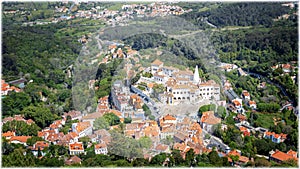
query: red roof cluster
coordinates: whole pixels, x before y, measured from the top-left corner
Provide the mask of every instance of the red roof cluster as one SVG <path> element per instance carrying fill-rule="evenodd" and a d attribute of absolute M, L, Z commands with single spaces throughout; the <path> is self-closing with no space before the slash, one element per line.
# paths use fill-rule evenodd
<path fill-rule="evenodd" d="M 230 162 L 232 162 L 232 158 L 231 160 L 230 156 L 238 156 L 239 158 L 239 162 L 243 163 L 247 163 L 249 160 L 249 158 L 244 156 L 240 156 L 242 155 L 236 150 L 231 150 L 227 155 L 229 163 Z"/>
<path fill-rule="evenodd" d="M 37 141 L 31 149 L 34 150 L 38 151 L 37 150 L 39 149 L 42 150 L 47 147 L 49 147 L 49 143 L 48 143 L 44 141 Z"/>
<path fill-rule="evenodd" d="M 282 152 L 283 151 L 276 150 L 272 155 L 271 153 L 271 157 L 280 161 L 285 161 L 290 159 L 294 159 L 294 160 L 298 161 L 297 154 L 297 152 L 290 150 L 286 153 Z"/>
<path fill-rule="evenodd" d="M 213 111 L 205 111 L 207 112 L 203 112 L 202 115 L 201 119 L 199 120 L 203 123 L 212 124 L 212 125 L 216 124 L 221 123 L 221 119 L 216 117 L 215 116 Z"/>
<path fill-rule="evenodd" d="M 274 132 L 267 131 L 266 133 L 265 131 L 265 135 L 267 136 L 271 136 L 271 134 L 274 138 L 279 139 L 277 138 L 286 139 L 287 138 L 287 134 L 282 134 L 284 133 L 277 134 Z"/>
<path fill-rule="evenodd" d="M 3 124 L 8 123 L 6 122 L 10 122 L 14 120 L 19 121 L 23 121 L 27 123 L 27 124 L 31 124 L 35 122 L 31 119 L 27 119 L 29 120 L 23 119 L 25 118 L 21 115 L 14 115 L 14 117 L 7 117 L 2 120 Z"/>
<path fill-rule="evenodd" d="M 7 92 L 12 91 L 18 92 L 22 91 L 18 88 L 14 86 L 9 87 L 11 86 L 9 84 L 4 81 L 6 80 L 1 80 L 1 94 L 3 95 L 7 95 Z"/>

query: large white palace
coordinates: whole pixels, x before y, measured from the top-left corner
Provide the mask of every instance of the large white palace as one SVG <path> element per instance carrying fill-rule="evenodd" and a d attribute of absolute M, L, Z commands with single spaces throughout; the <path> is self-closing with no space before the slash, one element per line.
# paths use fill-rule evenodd
<path fill-rule="evenodd" d="M 213 98 L 216 100 L 220 100 L 220 87 L 214 80 L 209 80 L 205 82 L 201 82 L 198 70 L 198 66 L 195 67 L 194 74 L 192 71 L 188 70 L 183 71 L 173 67 L 164 66 L 164 63 L 157 59 L 151 64 L 151 70 L 150 70 L 153 75 L 152 80 L 156 83 L 162 84 L 166 87 L 166 91 L 160 95 L 159 99 L 163 102 L 169 104 L 175 104 L 186 101 L 195 102 L 205 99 L 209 99 Z"/>

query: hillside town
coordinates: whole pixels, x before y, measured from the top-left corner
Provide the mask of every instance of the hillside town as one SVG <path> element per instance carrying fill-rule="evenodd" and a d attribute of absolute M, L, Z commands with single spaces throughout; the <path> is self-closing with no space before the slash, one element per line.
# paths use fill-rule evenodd
<path fill-rule="evenodd" d="M 148 77 L 142 76 L 133 84 L 127 86 L 123 80 L 114 81 L 111 92 L 111 96 L 106 96 L 99 98 L 96 112 L 88 114 L 74 110 L 64 113 L 59 120 L 55 121 L 36 134 L 44 141 L 37 141 L 32 145 L 28 145 L 28 141 L 33 136 L 22 135 L 18 135 L 15 130 L 5 132 L 1 135 L 11 143 L 23 145 L 33 153 L 33 155 L 41 158 L 46 155 L 50 144 L 66 147 L 71 158 L 65 158 L 65 164 L 69 165 L 82 162 L 78 155 L 87 153 L 86 149 L 93 148 L 94 153 L 108 155 L 112 138 L 109 131 L 120 128 L 120 125 L 113 125 L 106 129 L 96 129 L 95 124 L 98 119 L 112 113 L 121 123 L 125 124 L 123 131 L 126 137 L 138 140 L 145 137 L 150 138 L 151 142 L 151 147 L 143 152 L 144 158 L 149 160 L 160 153 L 170 153 L 174 150 L 179 150 L 181 156 L 185 160 L 186 153 L 192 149 L 196 155 L 210 152 L 217 151 L 220 157 L 227 157 L 229 164 L 236 166 L 242 166 L 255 159 L 241 155 L 243 154 L 240 150 L 231 148 L 218 138 L 213 135 L 216 125 L 222 125 L 221 129 L 226 133 L 227 127 L 226 123 L 222 123 L 222 118 L 213 110 L 202 112 L 200 117 L 196 114 L 184 115 L 179 112 L 171 114 L 158 109 L 158 105 L 167 106 L 172 106 L 188 104 L 192 104 L 201 105 L 204 101 L 214 100 L 218 106 L 222 106 L 227 107 L 228 111 L 234 112 L 235 116 L 232 117 L 235 123 L 236 128 L 240 131 L 242 137 L 254 135 L 259 139 L 266 138 L 277 144 L 284 142 L 290 136 L 286 134 L 273 132 L 268 129 L 261 127 L 253 127 L 248 121 L 250 117 L 247 117 L 243 105 L 255 111 L 257 108 L 257 103 L 251 99 L 251 95 L 247 90 L 243 90 L 241 96 L 237 95 L 228 80 L 224 80 L 222 87 L 213 80 L 204 81 L 199 77 L 198 66 L 195 67 L 194 72 L 188 69 L 184 70 L 169 66 L 164 66 L 164 62 L 156 59 L 150 65 L 150 67 L 141 67 L 142 74 L 148 74 Z M 119 46 L 113 44 L 108 47 L 109 51 L 103 59 L 98 58 L 99 64 L 108 64 L 115 59 L 133 59 L 138 61 L 138 52 L 133 50 L 129 47 Z M 279 162 L 292 158 L 298 160 L 297 156 L 297 152 L 290 150 L 287 152 L 282 152 L 278 150 L 273 150 L 267 159 Z M 9 122 L 20 121 L 32 126 L 35 122 L 31 119 L 25 119 L 23 115 L 16 115 L 12 117 L 7 117 L 2 120 L 2 125 Z M 23 92 L 14 86 L 11 87 L 2 79 L 2 96 L 14 91 L 17 92 Z M 222 64 L 221 68 L 230 71 L 237 68 L 236 66 Z M 99 90 L 95 85 L 95 79 L 88 82 L 89 89 Z M 155 86 L 162 85 L 163 90 L 155 94 Z M 220 99 L 221 91 L 223 91 L 229 102 Z M 66 125 L 73 121 L 77 121 L 70 124 L 65 133 L 62 130 Z M 153 116 L 152 118 L 144 112 L 149 111 L 149 106 Z M 169 139 L 173 139 L 172 145 L 165 142 Z M 234 156 L 239 156 L 238 161 L 230 159 Z M 127 64 L 124 69 L 136 66 Z M 81 142 L 82 138 L 88 138 L 87 142 Z M 40 100 L 47 99 L 40 94 Z M 126 122 L 129 118 L 130 122 Z"/>
<path fill-rule="evenodd" d="M 291 25 L 298 3 L 284 3 L 273 9 L 286 7 L 291 11 L 287 14 L 283 12 L 269 18 L 273 22 L 279 23 L 263 27 L 259 24 L 266 23 L 259 20 L 257 25 L 226 25 L 218 14 L 226 11 L 213 12 L 231 6 L 219 3 L 209 4 L 174 3 L 168 2 L 99 4 L 95 2 L 75 0 L 40 4 L 7 3 L 8 9 L 3 11 L 5 22 L 15 22 L 14 26 L 19 28 L 15 30 L 9 30 L 9 24 L 5 24 L 5 40 L 16 37 L 13 31 L 27 38 L 23 43 L 42 43 L 43 47 L 26 46 L 14 48 L 9 47 L 23 40 L 13 40 L 3 46 L 4 70 L 1 76 L 1 86 L 2 116 L 1 124 L 2 148 L 2 167 L 192 167 L 299 167 L 298 141 L 298 125 L 299 117 L 296 92 L 298 83 L 298 61 L 294 60 L 292 49 L 294 44 L 284 49 L 280 48 L 280 52 L 290 51 L 280 59 L 269 62 L 268 57 L 278 57 L 270 46 L 278 44 L 269 41 L 278 30 L 268 31 L 267 45 L 268 49 L 256 49 L 253 44 L 258 44 L 255 40 L 235 51 L 229 46 L 230 40 L 224 45 L 219 45 L 216 39 L 234 38 L 235 43 L 241 43 L 242 36 L 237 38 L 231 33 L 236 31 L 240 33 L 249 29 L 263 29 L 259 36 L 275 25 L 279 28 L 286 20 Z M 136 37 L 142 45 L 138 47 L 128 39 L 108 40 L 93 39 L 90 30 L 83 30 L 85 26 L 97 27 L 97 37 L 104 37 L 104 31 L 98 31 L 100 27 L 114 28 L 129 25 L 133 19 L 139 20 L 168 16 L 188 17 L 190 22 L 198 24 L 201 33 L 211 29 L 218 37 L 211 42 L 219 47 L 214 54 L 221 58 L 213 68 L 205 59 L 198 57 L 188 44 L 183 44 L 172 37 L 163 37 L 164 42 L 156 46 L 155 35 Z M 192 35 L 194 30 L 179 32 L 176 37 Z M 264 10 L 266 3 L 250 8 L 254 10 Z M 249 41 L 257 38 L 249 32 Z M 34 33 L 42 35 L 38 38 L 32 37 Z M 228 37 L 220 36 L 229 30 Z M 209 23 L 217 19 L 221 27 L 215 23 Z M 37 56 L 33 62 L 27 57 Z M 57 41 L 51 40 L 52 36 L 59 37 Z M 94 76 L 88 76 L 94 67 Z M 234 8 L 242 9 L 250 4 Z M 41 12 L 38 8 L 48 8 Z M 284 41 L 281 46 L 289 46 Z M 251 49 L 244 49 L 248 44 Z M 43 16 L 35 18 L 35 14 Z M 25 31 L 32 30 L 32 34 Z M 16 50 L 21 52 L 11 53 Z"/>
<path fill-rule="evenodd" d="M 193 9 L 185 10 L 179 6 L 161 2 L 157 2 L 149 4 L 130 4 L 122 5 L 121 10 L 114 10 L 104 9 L 98 5 L 94 8 L 89 9 L 85 10 L 78 10 L 74 13 L 71 14 L 72 8 L 73 7 L 81 3 L 85 3 L 89 4 L 89 2 L 74 2 L 74 5 L 70 8 L 66 7 L 63 3 L 62 6 L 56 6 L 55 13 L 60 17 L 55 17 L 48 21 L 43 21 L 35 20 L 37 21 L 27 22 L 23 23 L 24 26 L 29 25 L 41 25 L 57 23 L 61 21 L 74 19 L 79 18 L 83 18 L 103 21 L 108 25 L 115 26 L 119 25 L 122 26 L 126 25 L 129 21 L 135 17 L 141 18 L 146 17 L 162 17 L 172 15 L 181 15 L 192 11 Z M 5 13 L 10 14 L 25 14 L 26 11 L 15 10 L 17 11 L 5 11 Z"/>

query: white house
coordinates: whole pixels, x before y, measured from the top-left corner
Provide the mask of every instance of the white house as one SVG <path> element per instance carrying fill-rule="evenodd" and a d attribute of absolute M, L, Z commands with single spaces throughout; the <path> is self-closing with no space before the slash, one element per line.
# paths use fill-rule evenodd
<path fill-rule="evenodd" d="M 207 80 L 209 81 L 200 84 L 199 86 L 200 96 L 202 96 L 203 99 L 211 99 L 209 98 L 214 97 L 215 100 L 220 100 L 220 87 L 216 82 L 212 80 Z"/>
<path fill-rule="evenodd" d="M 102 154 L 107 155 L 108 151 L 107 149 L 107 145 L 104 143 L 99 143 L 101 144 L 96 144 L 95 147 L 95 154 Z"/>
<path fill-rule="evenodd" d="M 257 108 L 256 102 L 255 101 L 251 101 L 251 99 L 248 103 L 250 108 L 255 109 Z"/>
<path fill-rule="evenodd" d="M 155 60 L 151 63 L 151 73 L 153 74 L 157 72 L 157 71 L 163 67 L 163 62 L 161 62 L 161 61 L 157 59 Z"/>
<path fill-rule="evenodd" d="M 250 100 L 250 94 L 247 90 L 243 90 L 242 93 L 243 98 L 246 100 Z"/>
<path fill-rule="evenodd" d="M 84 149 L 83 144 L 82 142 L 77 142 L 75 143 L 70 143 L 69 146 L 69 154 L 72 155 L 77 155 L 83 153 L 85 153 Z"/>

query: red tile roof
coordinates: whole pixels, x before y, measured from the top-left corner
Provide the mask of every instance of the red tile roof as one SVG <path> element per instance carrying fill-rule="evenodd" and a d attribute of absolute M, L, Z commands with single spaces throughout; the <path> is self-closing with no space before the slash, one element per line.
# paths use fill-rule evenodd
<path fill-rule="evenodd" d="M 285 69 L 289 69 L 294 68 L 289 64 L 282 64 L 282 68 Z"/>
<path fill-rule="evenodd" d="M 246 163 L 249 161 L 249 158 L 244 156 L 240 156 L 242 155 L 236 150 L 231 150 L 227 155 L 229 163 L 230 162 L 232 162 L 232 160 L 229 156 L 233 155 L 234 156 L 238 156 L 239 158 L 239 162 Z"/>
<path fill-rule="evenodd" d="M 2 132 L 2 137 L 10 137 L 15 136 L 15 132 L 7 131 L 9 132 L 3 133 Z"/>
<path fill-rule="evenodd" d="M 77 123 L 76 130 L 78 133 L 82 132 L 83 131 L 89 127 L 91 127 L 91 125 L 89 121 L 85 121 L 87 122 L 81 122 Z"/>
<path fill-rule="evenodd" d="M 178 150 L 182 151 L 186 150 L 187 146 L 186 147 L 185 143 L 175 143 L 173 147 L 174 149 L 178 149 Z"/>
<path fill-rule="evenodd" d="M 241 126 L 239 128 L 241 132 L 244 132 L 249 130 L 245 127 Z"/>
<path fill-rule="evenodd" d="M 13 136 L 10 138 L 10 142 L 13 141 L 18 141 L 22 143 L 26 143 L 27 139 L 31 138 L 31 136 Z"/>
<path fill-rule="evenodd" d="M 290 149 L 287 153 L 289 155 L 297 158 L 297 152 L 294 151 Z"/>
<path fill-rule="evenodd" d="M 160 144 L 158 144 L 155 149 L 158 151 L 168 151 L 166 150 L 170 147 L 168 145 Z"/>
<path fill-rule="evenodd" d="M 104 143 L 100 143 L 95 145 L 95 149 L 107 148 L 107 145 Z"/>
<path fill-rule="evenodd" d="M 294 160 L 298 161 L 298 158 L 294 157 L 292 156 L 294 155 L 290 155 L 281 151 L 277 150 L 276 149 L 275 153 L 272 154 L 271 157 L 281 161 L 285 161 L 290 159 L 294 159 Z"/>
<path fill-rule="evenodd" d="M 168 114 L 167 115 L 163 117 L 163 119 L 164 121 L 169 120 L 176 120 L 176 118 Z"/>
<path fill-rule="evenodd" d="M 251 101 L 250 99 L 249 104 L 250 105 L 256 105 L 256 102 L 255 101 Z"/>
<path fill-rule="evenodd" d="M 245 97 L 248 96 L 250 96 L 249 92 L 244 90 L 242 93 Z"/>
<path fill-rule="evenodd" d="M 214 116 L 214 112 L 212 111 L 206 111 L 208 112 L 203 112 L 202 115 L 201 119 L 199 120 L 203 123 L 212 124 L 212 125 L 216 124 L 221 123 L 221 119 Z"/>
<path fill-rule="evenodd" d="M 77 142 L 75 143 L 70 143 L 69 145 L 69 149 L 70 151 L 79 150 L 84 150 L 83 143 L 81 142 Z"/>
<path fill-rule="evenodd" d="M 149 138 L 154 137 L 155 137 L 159 136 L 159 132 L 160 130 L 158 126 L 147 126 L 147 128 L 146 126 L 144 130 L 145 136 L 151 137 Z"/>
<path fill-rule="evenodd" d="M 235 100 L 233 100 L 233 104 L 236 106 L 241 106 L 241 103 L 239 101 Z"/>
<path fill-rule="evenodd" d="M 39 147 L 40 149 L 41 150 L 42 150 L 47 147 L 49 147 L 49 143 L 48 143 L 44 141 L 37 141 L 34 145 L 33 151 L 34 150 L 38 150 Z"/>
<path fill-rule="evenodd" d="M 271 135 L 276 138 L 282 137 L 280 138 L 282 139 L 286 139 L 287 138 L 287 134 L 282 133 L 278 134 L 277 134 L 274 132 L 273 132 L 268 131 L 264 133 L 268 136 L 272 136 Z"/>

